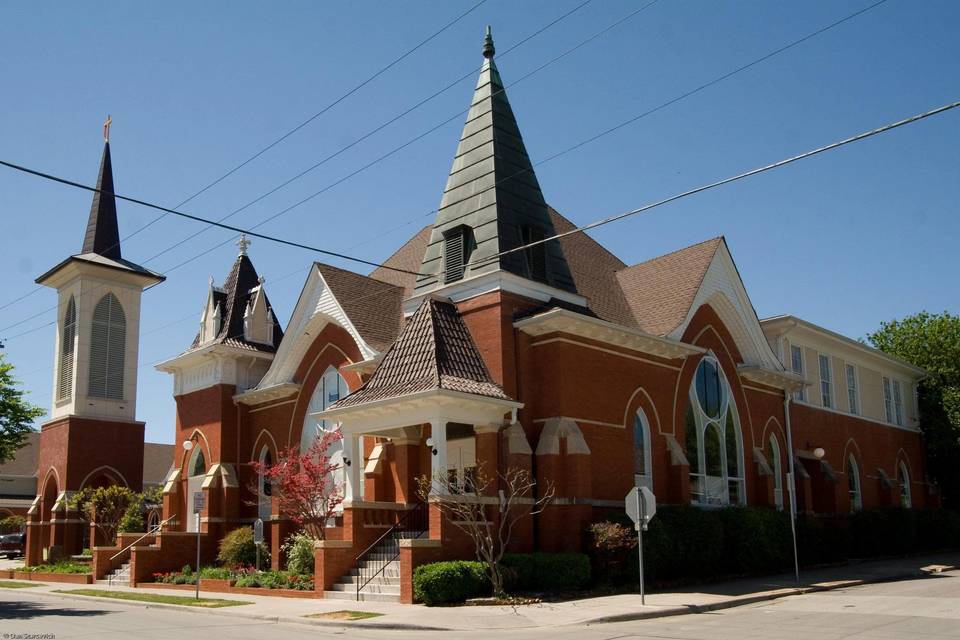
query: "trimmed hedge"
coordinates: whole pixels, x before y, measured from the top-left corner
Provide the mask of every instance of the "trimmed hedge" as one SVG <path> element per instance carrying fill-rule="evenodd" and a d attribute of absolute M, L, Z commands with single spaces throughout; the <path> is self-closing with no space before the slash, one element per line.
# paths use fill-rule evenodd
<path fill-rule="evenodd" d="M 443 604 L 464 602 L 468 599 L 490 594 L 490 584 L 483 563 L 472 561 L 446 561 L 422 565 L 416 568 L 413 577 L 413 586 L 415 599 L 429 606 Z"/>
<path fill-rule="evenodd" d="M 646 579 L 662 584 L 783 571 L 789 569 L 793 562 L 789 515 L 766 507 L 730 507 L 719 509 L 706 509 L 689 506 L 663 505 L 643 535 Z M 942 509 L 916 510 L 889 507 L 862 511 L 846 516 L 823 517 L 799 514 L 797 524 L 798 549 L 802 566 L 838 562 L 850 557 L 861 558 L 902 555 L 960 546 L 960 514 Z M 597 582 L 637 581 L 636 547 L 611 550 L 595 540 L 591 550 Z M 619 516 L 609 520 L 631 527 L 632 523 Z"/>
<path fill-rule="evenodd" d="M 591 575 L 590 561 L 587 555 L 578 553 L 533 553 L 529 554 L 505 554 L 502 561 L 505 585 L 508 590 L 527 591 L 541 591 L 584 588 L 589 584 Z M 422 565 L 415 570 L 413 578 L 414 598 L 428 605 L 460 603 L 472 598 L 490 596 L 491 588 L 485 563 L 474 561 L 447 561 Z"/>
<path fill-rule="evenodd" d="M 532 553 L 530 554 L 505 554 L 502 563 L 505 570 L 505 582 L 508 590 L 531 591 L 540 591 L 566 589 L 580 589 L 589 585 L 591 574 L 590 560 L 587 555 L 579 553 Z"/>

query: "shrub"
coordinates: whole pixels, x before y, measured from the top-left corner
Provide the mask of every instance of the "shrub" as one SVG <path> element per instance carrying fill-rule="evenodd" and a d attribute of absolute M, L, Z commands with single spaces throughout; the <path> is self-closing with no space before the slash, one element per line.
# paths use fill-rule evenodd
<path fill-rule="evenodd" d="M 859 511 L 851 515 L 849 521 L 850 539 L 858 542 L 849 549 L 854 557 L 864 558 L 888 555 L 902 555 L 910 552 L 915 547 L 915 529 L 914 514 L 912 510 L 895 507 Z"/>
<path fill-rule="evenodd" d="M 238 587 L 255 588 L 278 589 L 311 590 L 315 588 L 312 577 L 292 573 L 285 571 L 251 571 L 251 572 L 238 572 L 234 586 Z"/>
<path fill-rule="evenodd" d="M 591 570 L 588 556 L 580 553 L 534 553 L 530 554 L 504 554 L 503 565 L 506 570 L 506 583 L 509 590 L 536 591 L 559 589 L 579 589 L 587 586 L 590 580 Z"/>
<path fill-rule="evenodd" d="M 305 532 L 300 532 L 290 535 L 282 546 L 287 560 L 287 570 L 292 573 L 302 575 L 312 575 L 314 572 L 315 556 L 315 539 Z"/>
<path fill-rule="evenodd" d="M 214 567 L 205 567 L 200 570 L 199 575 L 201 579 L 207 579 L 228 580 L 233 578 L 233 573 L 230 569 L 223 567 Z"/>
<path fill-rule="evenodd" d="M 142 513 L 142 509 L 143 505 L 142 496 L 138 494 L 130 503 L 127 507 L 117 527 L 118 532 L 123 533 L 137 533 L 145 531 L 145 525 Z"/>
<path fill-rule="evenodd" d="M 591 524 L 588 528 L 590 551 L 593 567 L 593 572 L 598 578 L 599 582 L 616 584 L 628 581 L 637 581 L 638 569 L 636 558 L 637 535 L 631 527 L 619 522 L 603 521 Z"/>
<path fill-rule="evenodd" d="M 80 574 L 91 573 L 91 564 L 77 562 L 69 560 L 64 560 L 58 562 L 28 567 L 23 567 L 16 570 L 21 571 L 26 571 L 36 573 L 55 573 Z"/>
<path fill-rule="evenodd" d="M 252 529 L 247 527 L 241 527 L 226 534 L 219 544 L 219 551 L 217 559 L 220 563 L 232 568 L 254 565 L 256 561 L 257 548 L 254 542 Z M 267 554 L 265 546 L 261 544 L 261 554 Z"/>
<path fill-rule="evenodd" d="M 763 572 L 784 570 L 792 565 L 793 559 L 789 515 L 768 508 L 746 507 L 734 507 L 720 510 L 719 514 L 723 528 L 724 563 L 729 574 L 752 574 Z"/>
<path fill-rule="evenodd" d="M 922 509 L 915 512 L 916 536 L 916 545 L 920 551 L 931 551 L 943 549 L 960 547 L 960 513 L 946 509 Z"/>
<path fill-rule="evenodd" d="M 413 578 L 413 586 L 415 599 L 429 606 L 450 603 L 461 603 L 471 598 L 489 595 L 491 587 L 483 562 L 447 561 L 423 565 L 416 568 Z"/>

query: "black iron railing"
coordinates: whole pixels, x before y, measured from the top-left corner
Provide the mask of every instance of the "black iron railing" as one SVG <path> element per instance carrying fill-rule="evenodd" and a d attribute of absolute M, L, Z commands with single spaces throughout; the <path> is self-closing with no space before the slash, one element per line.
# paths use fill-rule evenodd
<path fill-rule="evenodd" d="M 385 576 L 385 571 L 390 564 L 399 558 L 399 540 L 404 539 L 413 539 L 422 537 L 429 531 L 429 512 L 427 503 L 416 503 L 413 508 L 406 511 L 397 522 L 356 558 L 355 565 L 357 572 L 355 581 L 356 585 L 356 598 L 359 602 L 361 590 L 380 576 Z"/>

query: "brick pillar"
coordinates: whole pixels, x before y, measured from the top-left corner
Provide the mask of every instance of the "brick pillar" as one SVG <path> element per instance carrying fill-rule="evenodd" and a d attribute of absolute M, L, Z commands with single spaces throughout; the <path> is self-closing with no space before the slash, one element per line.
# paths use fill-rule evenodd
<path fill-rule="evenodd" d="M 476 468 L 488 477 L 490 481 L 485 495 L 497 495 L 499 484 L 497 475 L 500 470 L 499 459 L 499 425 L 476 425 L 474 428 L 475 436 Z"/>
<path fill-rule="evenodd" d="M 419 442 L 410 440 L 393 439 L 393 464 L 391 469 L 395 491 L 395 502 L 408 503 L 417 501 L 417 487 L 416 478 L 419 473 Z"/>

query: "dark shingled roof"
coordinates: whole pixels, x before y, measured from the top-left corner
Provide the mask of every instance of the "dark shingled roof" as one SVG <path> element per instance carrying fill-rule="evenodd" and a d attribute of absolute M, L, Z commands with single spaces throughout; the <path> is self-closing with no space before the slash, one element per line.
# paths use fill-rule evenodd
<path fill-rule="evenodd" d="M 250 342 L 245 339 L 244 324 L 244 313 L 253 296 L 251 291 L 260 285 L 259 277 L 250 259 L 244 251 L 236 259 L 224 284 L 219 290 L 214 289 L 214 304 L 220 305 L 221 323 L 220 331 L 215 339 L 207 344 L 222 344 L 239 348 L 265 352 L 275 352 L 283 337 L 283 331 L 265 293 L 265 301 L 272 318 L 274 329 L 272 344 Z M 200 347 L 200 333 L 198 332 L 190 348 Z"/>
<path fill-rule="evenodd" d="M 505 400 L 511 400 L 500 387 L 494 383 L 460 314 L 452 303 L 427 297 L 410 319 L 407 324 L 367 382 L 355 392 L 336 402 L 329 408 L 334 409 L 356 406 L 370 402 L 400 397 L 429 390 L 441 389 Z"/>
<path fill-rule="evenodd" d="M 148 484 L 155 485 L 163 483 L 174 461 L 174 445 L 144 442 L 144 461 L 143 476 L 142 480 L 144 484 Z"/>
<path fill-rule="evenodd" d="M 469 227 L 473 237 L 469 261 L 476 262 L 523 244 L 525 228 L 542 237 L 552 236 L 555 232 L 549 212 L 494 60 L 494 48 L 488 31 L 483 53 L 485 58 L 457 150 L 420 268 L 415 270 L 423 274 L 442 274 L 444 234 L 461 226 Z M 550 286 L 569 291 L 576 291 L 560 242 L 550 240 L 545 247 L 545 274 L 535 274 L 528 268 L 524 252 L 517 252 L 467 268 L 466 277 L 498 271 L 505 271 L 529 279 L 540 279 Z M 443 285 L 433 275 L 424 275 L 417 280 L 416 293 L 428 292 Z"/>
<path fill-rule="evenodd" d="M 115 260 L 121 260 L 120 240 L 118 227 L 111 158 L 109 142 L 105 142 L 101 164 L 96 187 L 98 191 L 94 193 L 88 223 L 81 254 L 94 253 Z"/>
<path fill-rule="evenodd" d="M 403 320 L 402 303 L 404 296 L 403 288 L 377 279 L 321 263 L 316 263 L 317 268 L 353 325 L 366 343 L 379 352 L 385 351 L 396 339 L 399 334 Z"/>
<path fill-rule="evenodd" d="M 370 277 L 399 287 L 404 290 L 403 298 L 410 297 L 414 289 L 416 276 L 412 274 L 418 271 L 432 231 L 432 225 L 427 225 L 399 248 L 396 252 L 370 273 Z M 395 269 L 407 271 L 413 273 L 403 273 Z"/>
<path fill-rule="evenodd" d="M 637 326 L 642 330 L 655 335 L 667 335 L 683 322 L 692 305 L 709 266 L 719 247 L 724 241 L 722 237 L 717 237 L 624 269 L 616 274 Z"/>
<path fill-rule="evenodd" d="M 37 472 L 40 432 L 31 432 L 26 435 L 25 443 L 23 447 L 16 451 L 14 458 L 0 465 L 0 476 L 4 475 L 13 476 L 36 476 Z"/>

